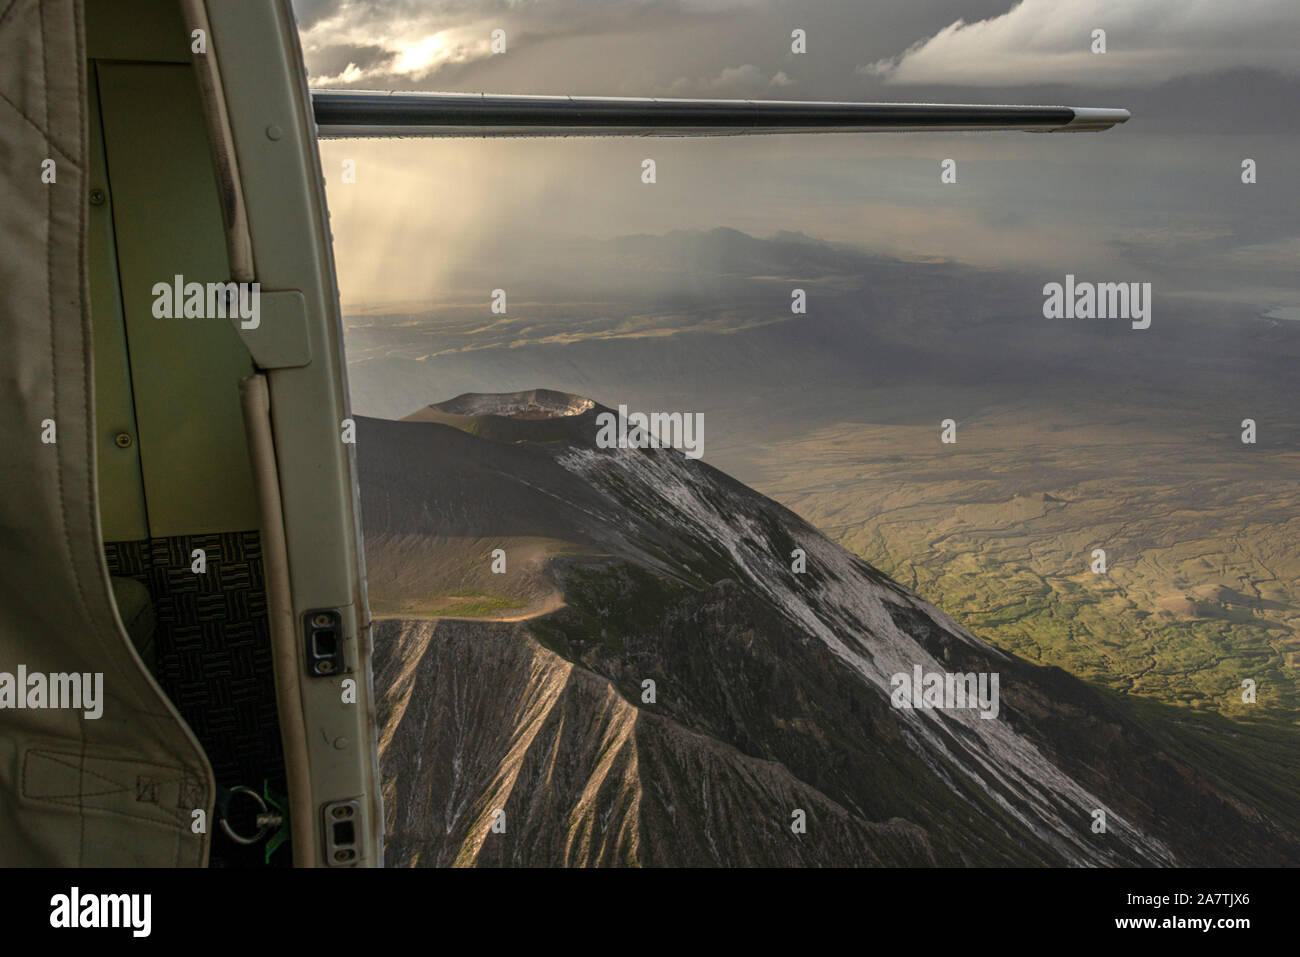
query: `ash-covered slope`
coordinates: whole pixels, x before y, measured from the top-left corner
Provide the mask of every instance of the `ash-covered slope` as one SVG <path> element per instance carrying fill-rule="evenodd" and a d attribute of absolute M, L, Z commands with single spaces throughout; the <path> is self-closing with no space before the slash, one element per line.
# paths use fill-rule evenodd
<path fill-rule="evenodd" d="M 597 449 L 597 404 L 540 390 L 497 397 L 465 396 L 398 422 L 360 419 L 358 445 L 372 603 L 402 608 L 457 589 L 483 594 L 470 616 L 434 603 L 429 615 L 382 618 L 374 629 L 390 865 L 491 864 L 1060 864 L 1081 865 L 1300 862 L 1300 841 L 1221 777 L 1165 753 L 1164 740 L 1126 708 L 1056 669 L 1037 668 L 994 649 L 773 502 L 674 449 Z M 984 719 L 976 709 L 906 709 L 893 706 L 891 675 L 921 672 L 998 674 L 998 716 Z M 531 617 L 516 610 L 543 593 L 555 599 Z M 491 572 L 495 548 L 506 554 L 505 574 Z M 806 571 L 791 570 L 794 550 L 806 553 Z"/>

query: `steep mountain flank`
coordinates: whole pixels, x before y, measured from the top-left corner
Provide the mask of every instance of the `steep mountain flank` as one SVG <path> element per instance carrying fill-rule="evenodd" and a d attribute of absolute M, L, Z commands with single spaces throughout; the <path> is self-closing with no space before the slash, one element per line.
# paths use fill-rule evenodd
<path fill-rule="evenodd" d="M 1162 721 L 1055 669 L 1032 666 L 987 644 L 778 505 L 703 463 L 671 449 L 596 448 L 597 416 L 608 410 L 580 397 L 540 391 L 496 397 L 473 395 L 426 409 L 405 421 L 359 419 L 358 451 L 375 630 L 390 865 L 508 864 L 789 865 L 1144 865 L 1300 863 L 1300 839 L 1266 788 L 1234 780 L 1230 767 L 1194 767 Z M 999 696 L 994 718 L 974 708 L 896 708 L 893 675 L 913 675 L 920 672 L 998 675 Z"/>

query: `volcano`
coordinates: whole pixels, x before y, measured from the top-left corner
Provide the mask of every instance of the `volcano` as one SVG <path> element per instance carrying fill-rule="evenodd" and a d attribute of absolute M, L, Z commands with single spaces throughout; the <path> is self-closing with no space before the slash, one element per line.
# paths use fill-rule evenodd
<path fill-rule="evenodd" d="M 542 389 L 501 395 L 466 394 L 395 421 L 358 417 L 357 452 L 371 604 L 389 866 L 505 865 L 800 866 L 1026 865 L 1077 866 L 1300 864 L 1300 837 L 1276 793 L 1233 767 L 1231 747 L 1203 748 L 1206 736 L 1151 705 L 1092 687 L 1055 668 L 1037 666 L 1001 651 L 823 535 L 792 512 L 708 465 L 670 448 L 599 448 L 595 442 L 602 406 L 590 399 Z M 923 674 L 997 676 L 998 708 L 897 707 L 895 678 Z"/>

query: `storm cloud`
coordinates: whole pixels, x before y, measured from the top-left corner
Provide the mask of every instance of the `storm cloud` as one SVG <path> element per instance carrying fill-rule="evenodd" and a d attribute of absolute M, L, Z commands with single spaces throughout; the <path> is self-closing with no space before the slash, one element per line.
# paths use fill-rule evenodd
<path fill-rule="evenodd" d="M 548 3 L 295 0 L 312 85 L 534 94 L 783 98 L 881 101 L 1055 103 L 1131 109 L 1131 122 L 1104 134 L 886 134 L 669 140 L 326 141 L 322 146 L 342 294 L 350 302 L 429 297 L 472 272 L 527 255 L 582 283 L 582 266 L 554 253 L 562 239 L 731 227 L 759 236 L 792 230 L 902 258 L 1030 268 L 1048 275 L 1115 269 L 1190 295 L 1252 303 L 1264 311 L 1300 307 L 1294 276 L 1300 197 L 1289 181 L 1300 128 L 1300 5 L 1291 0 L 1248 0 L 1238 3 L 965 0 L 871 3 L 860 0 L 719 1 L 629 0 L 597 5 L 575 0 Z M 648 188 L 639 177 L 646 156 L 658 161 L 658 183 Z M 957 163 L 957 183 L 942 185 L 938 166 L 949 157 Z M 490 34 L 507 30 L 508 53 L 491 55 Z M 1092 29 L 1106 29 L 1107 53 L 1090 53 Z M 791 31 L 806 30 L 807 53 L 791 52 Z M 1242 164 L 1249 158 L 1258 170 L 1256 183 L 1242 183 Z M 354 162 L 355 182 L 341 181 L 342 162 Z"/>
<path fill-rule="evenodd" d="M 1119 4 L 1105 0 L 1024 0 L 1002 15 L 974 22 L 956 21 L 895 57 L 880 59 L 859 69 L 862 73 L 881 77 L 891 84 L 960 84 L 968 86 L 1004 86 L 1065 82 L 1102 87 L 1121 87 L 1137 82 L 1160 82 L 1181 76 L 1205 74 L 1240 67 L 1253 67 L 1300 75 L 1300 21 L 1295 0 L 1241 0 L 1229 3 L 1197 3 L 1184 0 L 1130 0 Z M 1094 51 L 1094 32 L 1104 31 L 1105 52 Z"/>

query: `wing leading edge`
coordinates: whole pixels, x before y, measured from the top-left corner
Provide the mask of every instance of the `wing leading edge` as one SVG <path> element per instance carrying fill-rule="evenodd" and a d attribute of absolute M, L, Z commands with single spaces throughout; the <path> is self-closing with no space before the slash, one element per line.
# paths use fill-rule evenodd
<path fill-rule="evenodd" d="M 1105 130 L 1130 118 L 1128 110 L 1050 106 L 974 105 L 543 96 L 449 93 L 408 93 L 330 90 L 310 91 L 320 138 L 382 137 L 621 136 L 683 136 L 886 131 L 971 131 L 1004 130 L 1045 132 Z"/>

